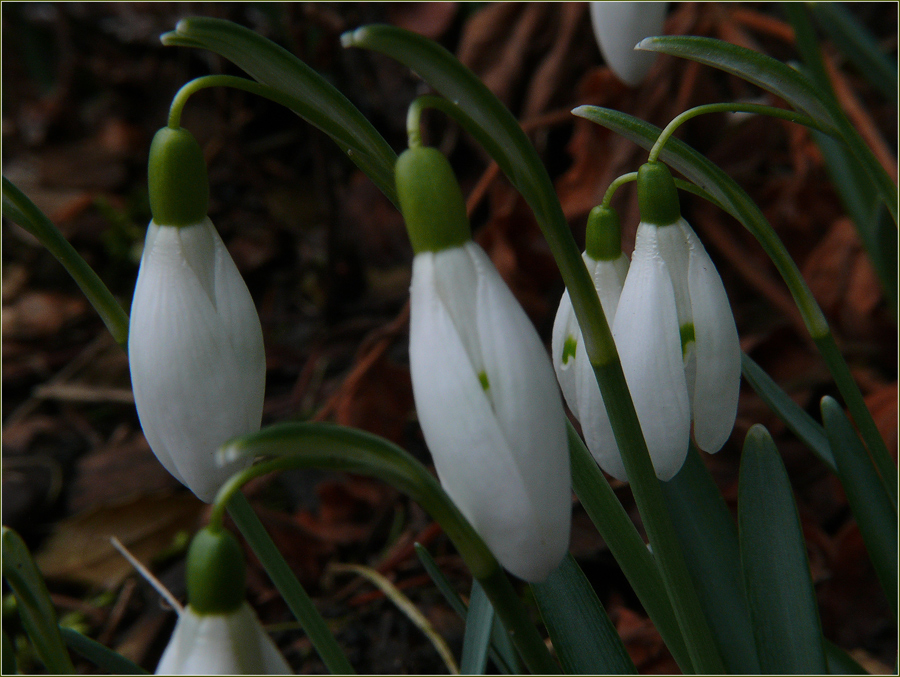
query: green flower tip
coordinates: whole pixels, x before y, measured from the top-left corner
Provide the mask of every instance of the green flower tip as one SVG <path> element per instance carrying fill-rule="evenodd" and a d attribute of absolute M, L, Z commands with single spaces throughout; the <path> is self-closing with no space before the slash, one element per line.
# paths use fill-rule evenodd
<path fill-rule="evenodd" d="M 561 357 L 563 365 L 568 364 L 569 360 L 574 358 L 576 356 L 577 346 L 577 340 L 575 336 L 570 334 L 566 338 L 564 342 L 562 357 Z"/>
<path fill-rule="evenodd" d="M 472 238 L 464 200 L 452 169 L 444 155 L 434 148 L 416 147 L 405 151 L 398 159 L 395 166 L 396 187 L 401 209 L 414 252 L 436 252 L 463 245 Z"/>
<path fill-rule="evenodd" d="M 691 343 L 695 341 L 695 329 L 694 324 L 690 322 L 680 326 L 680 334 L 682 350 L 682 355 L 686 354 Z"/>
<path fill-rule="evenodd" d="M 589 256 L 596 261 L 609 261 L 618 259 L 622 253 L 621 246 L 621 234 L 620 219 L 615 209 L 600 205 L 591 210 L 588 219 L 586 233 L 586 250 Z"/>
<path fill-rule="evenodd" d="M 638 172 L 637 184 L 639 205 L 642 221 L 659 226 L 671 225 L 679 220 L 681 215 L 677 190 L 669 169 L 663 163 L 653 162 L 642 165 Z"/>
<path fill-rule="evenodd" d="M 150 205 L 154 221 L 159 225 L 172 226 L 187 226 L 201 221 L 207 216 L 209 191 L 206 165 L 201 148 L 191 133 L 185 129 L 165 127 L 157 132 L 151 144 L 148 167 L 148 181 Z"/>
<path fill-rule="evenodd" d="M 207 526 L 195 535 L 188 552 L 186 578 L 187 584 L 188 602 L 197 614 L 226 614 L 236 611 L 245 600 L 245 583 L 246 571 L 243 552 L 235 537 L 228 531 L 223 529 L 215 530 Z"/>

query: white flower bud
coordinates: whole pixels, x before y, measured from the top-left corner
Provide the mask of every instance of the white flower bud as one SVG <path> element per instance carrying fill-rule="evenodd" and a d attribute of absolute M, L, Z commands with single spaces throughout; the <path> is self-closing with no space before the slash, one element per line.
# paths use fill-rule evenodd
<path fill-rule="evenodd" d="M 483 250 L 471 240 L 462 245 L 415 255 L 411 288 L 410 363 L 417 414 L 442 485 L 506 570 L 530 582 L 542 581 L 558 565 L 568 548 L 571 513 L 571 480 L 563 406 L 548 356 L 535 329 Z"/>
<path fill-rule="evenodd" d="M 198 614 L 190 605 L 182 611 L 171 638 L 157 666 L 156 674 L 190 675 L 269 674 L 292 674 L 291 669 L 271 639 L 262 627 L 255 613 L 245 601 L 235 612 L 217 614 Z"/>
<path fill-rule="evenodd" d="M 670 479 L 680 470 L 687 452 L 692 419 L 697 446 L 710 453 L 717 452 L 729 437 L 735 421 L 740 381 L 740 347 L 733 317 L 724 288 L 712 262 L 696 235 L 684 219 L 680 217 L 675 223 L 662 225 L 642 221 L 638 228 L 634 252 L 613 325 L 613 332 L 623 369 L 657 476 L 664 480 Z"/>
<path fill-rule="evenodd" d="M 620 80 L 632 87 L 637 86 L 646 75 L 655 60 L 656 53 L 635 50 L 635 45 L 644 38 L 662 34 L 668 2 L 646 2 L 606 1 L 604 2 L 590 2 L 590 14 L 594 32 L 598 45 L 607 64 Z"/>
<path fill-rule="evenodd" d="M 562 297 L 554 324 L 551 351 L 554 368 L 570 409 L 581 424 L 586 445 L 601 468 L 618 479 L 625 481 L 626 475 L 593 368 L 583 346 L 583 336 L 574 313 L 569 295 L 567 290 Z M 607 321 L 611 324 L 615 316 L 621 291 L 629 266 L 628 258 L 623 253 L 613 260 L 595 260 L 585 251 L 583 258 L 598 295 Z"/>
<path fill-rule="evenodd" d="M 131 310 L 128 346 L 132 385 L 141 426 L 153 452 L 168 471 L 204 501 L 211 502 L 223 482 L 232 474 L 251 463 L 248 458 L 219 467 L 214 460 L 217 448 L 229 438 L 260 429 L 265 381 L 265 359 L 260 321 L 248 289 L 211 221 L 207 217 L 197 223 L 176 227 L 149 223 Z"/>

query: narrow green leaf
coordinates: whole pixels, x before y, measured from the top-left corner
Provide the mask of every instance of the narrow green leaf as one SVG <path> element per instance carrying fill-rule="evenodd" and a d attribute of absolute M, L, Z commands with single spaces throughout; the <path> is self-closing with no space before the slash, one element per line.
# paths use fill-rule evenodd
<path fill-rule="evenodd" d="M 229 21 L 207 17 L 191 17 L 179 21 L 175 31 L 164 34 L 161 38 L 164 45 L 183 46 L 208 49 L 233 62 L 258 81 L 265 84 L 306 105 L 291 107 L 296 113 L 333 138 L 352 161 L 371 178 L 391 201 L 397 204 L 393 173 L 396 155 L 384 139 L 350 101 L 320 75 L 282 47 L 246 28 Z"/>
<path fill-rule="evenodd" d="M 600 469 L 571 423 L 567 421 L 567 429 L 574 490 L 583 506 L 647 612 L 679 666 L 685 674 L 693 672 L 692 663 L 663 581 L 652 555 Z"/>
<path fill-rule="evenodd" d="M 106 672 L 113 675 L 124 674 L 134 675 L 143 674 L 148 674 L 148 672 L 128 659 L 98 642 L 70 628 L 59 627 L 62 637 L 68 647 Z"/>
<path fill-rule="evenodd" d="M 35 237 L 66 269 L 96 310 L 117 343 L 127 350 L 127 341 L 129 321 L 127 315 L 119 303 L 93 270 L 64 237 L 48 217 L 7 178 L 3 176 L 3 214 L 17 223 Z"/>
<path fill-rule="evenodd" d="M 673 523 L 684 551 L 687 565 L 702 605 L 728 670 L 734 674 L 759 673 L 759 663 L 743 580 L 737 532 L 734 519 L 693 443 L 683 467 L 671 481 L 661 483 Z"/>
<path fill-rule="evenodd" d="M 745 353 L 742 353 L 742 373 L 745 380 L 768 406 L 805 445 L 812 451 L 835 473 L 837 469 L 824 429 L 780 388 L 776 382 Z"/>
<path fill-rule="evenodd" d="M 813 118 L 825 129 L 837 132 L 837 126 L 832 115 L 815 85 L 799 72 L 776 59 L 752 50 L 716 39 L 696 36 L 662 36 L 645 38 L 635 49 L 649 50 L 688 59 L 726 71 L 748 81 L 788 102 L 792 106 Z"/>
<path fill-rule="evenodd" d="M 467 609 L 463 601 L 453 588 L 453 586 L 440 569 L 426 548 L 417 543 L 413 545 L 421 563 L 448 603 L 465 622 L 467 618 Z M 502 624 L 499 622 L 492 625 L 490 655 L 495 664 L 503 674 L 519 674 L 523 671 L 518 666 L 518 659 L 506 633 L 502 628 Z"/>
<path fill-rule="evenodd" d="M 3 525 L 2 530 L 2 567 L 3 577 L 15 595 L 21 621 L 34 647 L 37 654 L 49 673 L 74 674 L 74 667 L 61 637 L 55 612 L 44 580 L 23 540 L 15 531 Z"/>
<path fill-rule="evenodd" d="M 770 435 L 764 427 L 755 424 L 748 433 L 744 445 L 739 477 L 738 519 L 742 566 L 761 669 L 764 674 L 825 674 L 827 670 L 824 645 L 802 529 L 786 471 Z"/>
<path fill-rule="evenodd" d="M 460 674 L 466 674 L 484 675 L 494 619 L 494 611 L 489 600 L 477 580 L 473 580 L 472 590 L 467 614 L 460 667 Z"/>
<path fill-rule="evenodd" d="M 465 604 L 450 582 L 446 577 L 425 547 L 418 543 L 414 543 L 414 547 L 417 555 L 426 571 L 453 610 L 465 621 L 467 616 L 467 609 Z"/>
<path fill-rule="evenodd" d="M 818 23 L 831 37 L 840 51 L 851 61 L 862 76 L 878 89 L 888 101 L 895 102 L 898 97 L 898 74 L 896 62 L 882 52 L 877 39 L 848 10 L 842 2 L 817 2 L 808 4 Z"/>
<path fill-rule="evenodd" d="M 637 674 L 636 669 L 616 630 L 586 577 L 571 555 L 567 554 L 560 565 L 546 581 L 531 586 L 554 647 L 566 674 Z"/>
<path fill-rule="evenodd" d="M 884 173 L 874 156 L 861 141 L 858 133 L 842 111 L 821 52 L 819 39 L 809 15 L 809 6 L 802 3 L 783 3 L 781 7 L 794 29 L 796 46 L 804 62 L 802 67 L 817 84 L 822 95 L 831 107 L 844 133 L 845 143 L 814 130 L 812 134 L 823 153 L 826 166 L 846 211 L 855 224 L 881 282 L 891 308 L 897 307 L 896 253 L 897 231 L 896 223 L 886 232 L 881 232 L 883 207 L 879 198 L 879 182 L 872 172 Z M 889 178 L 886 187 L 896 193 Z M 896 70 L 894 70 L 893 86 L 896 91 Z M 873 161 L 879 166 L 871 166 Z"/>
<path fill-rule="evenodd" d="M 813 136 L 823 155 L 828 173 L 844 208 L 853 222 L 878 277 L 890 308 L 894 312 L 895 320 L 898 299 L 897 264 L 898 232 L 890 217 L 868 175 L 847 147 L 831 137 L 812 131 Z"/>
<path fill-rule="evenodd" d="M 242 492 L 236 492 L 228 503 L 228 510 L 234 522 L 262 564 L 284 600 L 308 636 L 313 646 L 330 672 L 334 674 L 355 674 L 353 668 L 325 621 L 265 529 Z"/>
<path fill-rule="evenodd" d="M 833 398 L 826 396 L 821 400 L 821 409 L 826 432 L 833 451 L 842 485 L 880 582 L 896 619 L 897 615 L 898 582 L 897 578 L 898 566 L 897 544 L 898 540 L 897 509 L 892 503 L 881 478 L 849 421 L 839 405 Z"/>
<path fill-rule="evenodd" d="M 7 675 L 18 674 L 16 659 L 16 652 L 12 641 L 4 629 L 2 632 L 2 650 L 0 650 L 0 661 L 2 661 L 2 674 Z"/>

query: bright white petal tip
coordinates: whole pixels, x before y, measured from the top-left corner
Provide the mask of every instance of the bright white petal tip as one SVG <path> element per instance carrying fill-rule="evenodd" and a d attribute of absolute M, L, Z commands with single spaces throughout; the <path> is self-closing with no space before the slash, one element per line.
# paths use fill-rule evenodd
<path fill-rule="evenodd" d="M 292 674 L 291 669 L 269 636 L 263 629 L 256 615 L 249 605 L 245 603 L 236 611 L 229 614 L 197 614 L 189 605 L 180 615 L 170 640 L 157 666 L 156 674 L 191 675 L 216 675 L 239 674 L 257 675 L 270 674 Z"/>
<path fill-rule="evenodd" d="M 637 86 L 646 75 L 655 60 L 655 54 L 644 52 L 635 52 L 635 43 L 639 46 L 644 38 L 662 33 L 668 2 L 620 2 L 589 2 L 592 24 L 598 45 L 608 65 L 620 80 L 632 87 Z"/>

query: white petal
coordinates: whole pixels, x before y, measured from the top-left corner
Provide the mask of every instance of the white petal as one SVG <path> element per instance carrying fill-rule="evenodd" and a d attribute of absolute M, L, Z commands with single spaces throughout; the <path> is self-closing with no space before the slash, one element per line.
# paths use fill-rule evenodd
<path fill-rule="evenodd" d="M 155 674 L 291 674 L 290 668 L 271 639 L 264 631 L 252 609 L 245 603 L 233 614 L 198 615 L 189 605 L 181 614 L 169 643 L 158 664 Z"/>
<path fill-rule="evenodd" d="M 442 300 L 453 291 L 444 287 L 438 295 L 434 271 L 442 259 L 421 253 L 414 258 L 411 292 L 410 342 L 410 367 L 418 417 L 443 487 L 486 542 L 501 564 L 514 574 L 530 581 L 542 580 L 558 564 L 568 545 L 570 500 L 568 459 L 562 406 L 549 360 L 532 327 L 479 247 L 478 253 L 467 252 L 479 272 L 477 296 L 495 311 L 486 314 L 476 309 L 476 326 L 458 328 Z M 458 332 L 465 330 L 479 333 L 477 343 L 482 346 L 489 396 Z M 537 363 L 544 375 L 536 379 L 526 376 L 535 368 L 527 337 L 522 348 L 523 320 L 534 335 L 542 361 Z M 510 300 L 521 315 L 500 338 L 502 356 L 498 358 L 496 326 L 506 326 L 516 314 L 507 307 Z M 495 362 L 516 363 L 515 373 L 501 374 Z M 486 261 L 496 278 L 484 283 Z M 498 281 L 509 298 L 496 301 Z M 511 422 L 519 421 L 523 427 L 510 435 Z M 537 412 L 531 401 L 539 399 L 542 408 Z M 491 322 L 480 332 L 487 316 Z"/>
<path fill-rule="evenodd" d="M 723 284 L 710 258 L 697 237 L 691 232 L 691 252 L 689 268 L 689 282 L 695 332 L 695 347 L 696 367 L 693 397 L 694 436 L 700 448 L 710 453 L 718 451 L 729 438 L 735 422 L 740 384 L 740 346 L 732 312 Z"/>
<path fill-rule="evenodd" d="M 575 316 L 567 289 L 562 295 L 553 326 L 551 345 L 551 358 L 559 383 L 568 405 L 574 415 L 578 417 L 578 407 L 575 364 L 579 351 L 584 352 L 581 343 L 581 333 Z M 574 346 L 574 354 L 572 354 L 572 346 Z"/>
<path fill-rule="evenodd" d="M 583 257 L 594 284 L 608 323 L 612 325 L 624 282 L 629 268 L 629 260 L 623 252 L 617 259 L 610 261 L 605 260 L 599 261 L 593 259 L 585 252 Z"/>
<path fill-rule="evenodd" d="M 529 499 L 518 519 L 531 527 L 524 533 L 516 534 L 519 572 L 509 567 L 510 571 L 529 581 L 543 580 L 558 565 L 568 548 L 571 513 L 571 480 L 565 417 L 556 378 L 545 348 L 533 325 L 483 250 L 476 243 L 467 243 L 467 248 L 475 263 L 479 281 L 476 307 L 485 367 L 490 384 L 488 394 Z"/>
<path fill-rule="evenodd" d="M 603 470 L 622 481 L 626 481 L 627 477 L 592 365 L 586 354 L 582 353 L 577 359 L 577 385 L 579 408 L 577 413 L 586 445 L 594 458 Z M 623 253 L 618 259 L 611 261 L 596 261 L 585 253 L 584 258 L 608 322 L 613 324 L 629 263 L 627 257 Z"/>
<path fill-rule="evenodd" d="M 150 226 L 134 295 L 129 332 L 129 359 L 136 405 L 147 441 L 163 465 L 202 500 L 210 502 L 225 479 L 251 462 L 247 458 L 220 468 L 215 463 L 215 450 L 230 437 L 258 430 L 261 421 L 265 374 L 265 359 L 258 316 L 245 284 L 209 219 L 195 225 L 182 228 Z"/>
<path fill-rule="evenodd" d="M 596 39 L 606 62 L 616 75 L 624 82 L 633 87 L 639 84 L 651 67 L 656 56 L 654 52 L 637 51 L 633 48 L 643 38 L 662 34 L 668 2 L 629 2 L 615 1 L 613 2 L 589 2 L 592 23 Z"/>
<path fill-rule="evenodd" d="M 613 332 L 625 376 L 657 476 L 663 480 L 671 479 L 682 466 L 688 449 L 690 429 L 690 408 L 683 366 L 675 298 L 666 264 L 660 256 L 656 236 L 658 227 L 639 227 L 634 252 L 615 318 Z"/>
<path fill-rule="evenodd" d="M 672 282 L 678 316 L 679 327 L 693 322 L 690 295 L 688 285 L 688 274 L 690 251 L 689 239 L 693 232 L 685 219 L 681 218 L 676 223 L 660 227 L 649 224 L 643 224 L 638 228 L 655 229 L 659 247 L 660 255 L 665 262 Z"/>
<path fill-rule="evenodd" d="M 612 429 L 604 402 L 590 360 L 585 357 L 576 362 L 579 406 L 578 417 L 586 445 L 597 463 L 605 471 L 621 481 L 627 481 L 627 476 Z"/>

